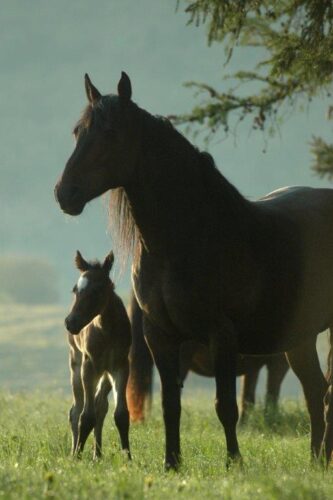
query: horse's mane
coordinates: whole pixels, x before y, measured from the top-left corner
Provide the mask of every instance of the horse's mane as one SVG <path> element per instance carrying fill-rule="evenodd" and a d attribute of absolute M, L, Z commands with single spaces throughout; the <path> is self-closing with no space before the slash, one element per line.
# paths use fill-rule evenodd
<path fill-rule="evenodd" d="M 156 148 L 160 144 L 163 148 L 167 144 L 170 151 L 177 151 L 181 158 L 180 162 L 190 164 L 197 168 L 200 174 L 202 184 L 207 191 L 207 196 L 217 213 L 222 213 L 226 207 L 226 200 L 228 200 L 234 214 L 241 211 L 243 206 L 248 203 L 237 190 L 221 173 L 216 166 L 213 158 L 209 153 L 201 151 L 187 140 L 182 133 L 177 130 L 167 118 L 151 115 L 146 111 L 138 108 L 145 131 L 142 149 L 148 151 L 152 147 Z M 135 262 L 139 256 L 141 251 L 140 232 L 134 220 L 129 202 L 124 188 L 111 189 L 109 207 L 110 225 L 116 246 L 116 250 L 120 257 L 126 260 L 131 253 Z"/>

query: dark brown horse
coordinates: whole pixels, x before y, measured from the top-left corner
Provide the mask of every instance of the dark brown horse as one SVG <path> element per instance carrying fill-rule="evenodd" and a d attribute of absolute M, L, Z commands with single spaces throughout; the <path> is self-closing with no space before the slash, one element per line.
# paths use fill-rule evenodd
<path fill-rule="evenodd" d="M 115 404 L 114 421 L 119 432 L 122 448 L 130 456 L 128 432 L 129 432 L 129 415 L 126 398 L 126 389 L 129 371 L 129 363 L 128 358 L 131 339 L 130 324 L 124 305 L 114 290 L 114 285 L 109 277 L 114 258 L 112 252 L 106 257 L 103 264 L 97 262 L 87 262 L 78 251 L 75 261 L 81 275 L 73 290 L 75 298 L 71 311 L 65 320 L 70 348 L 70 362 L 71 380 L 73 395 L 73 404 L 70 410 L 69 417 L 72 430 L 72 455 L 81 455 L 88 436 L 93 429 L 95 441 L 94 452 L 95 458 L 101 456 L 102 442 L 102 431 L 104 420 L 108 410 L 108 395 L 112 388 Z"/>
<path fill-rule="evenodd" d="M 127 389 L 127 399 L 131 420 L 133 422 L 143 421 L 145 417 L 145 410 L 151 406 L 153 383 L 153 360 L 145 341 L 142 325 L 142 313 L 133 293 L 132 295 L 129 313 L 132 330 L 132 341 L 130 353 L 130 374 Z M 265 365 L 267 369 L 267 377 L 265 407 L 265 411 L 276 410 L 282 382 L 289 368 L 288 363 L 284 354 L 278 354 L 271 356 L 238 356 L 237 369 L 237 375 L 242 375 L 240 397 L 240 413 L 239 422 L 245 423 L 248 412 L 255 403 L 255 392 L 260 370 Z M 214 373 L 208 348 L 204 345 L 191 341 L 182 344 L 180 352 L 180 377 L 183 384 L 189 371 L 207 377 L 213 377 Z"/>
<path fill-rule="evenodd" d="M 320 368 L 316 347 L 317 333 L 333 325 L 333 190 L 298 187 L 280 189 L 255 202 L 246 200 L 217 169 L 210 155 L 200 152 L 165 119 L 153 116 L 135 104 L 131 98 L 131 82 L 124 72 L 118 84 L 118 94 L 102 96 L 86 75 L 85 80 L 88 104 L 75 129 L 76 146 L 55 189 L 55 195 L 63 211 L 72 215 L 79 215 L 90 200 L 111 189 L 114 203 L 112 217 L 118 223 L 125 247 L 134 249 L 132 277 L 135 294 L 144 315 L 144 333 L 161 378 L 163 413 L 166 437 L 165 468 L 176 468 L 181 458 L 179 430 L 181 410 L 179 353 L 182 343 L 192 340 L 208 346 L 216 382 L 216 411 L 225 431 L 228 460 L 240 458 L 236 429 L 238 417 L 236 394 L 237 354 L 258 355 L 286 352 L 290 365 L 302 383 L 311 419 L 311 451 L 316 457 L 322 452 L 328 462 L 332 454 L 333 412 L 332 376 L 327 382 Z"/>

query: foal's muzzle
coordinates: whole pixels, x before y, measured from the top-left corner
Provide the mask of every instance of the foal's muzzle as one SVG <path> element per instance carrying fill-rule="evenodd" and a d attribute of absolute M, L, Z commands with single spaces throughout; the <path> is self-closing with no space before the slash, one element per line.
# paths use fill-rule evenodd
<path fill-rule="evenodd" d="M 66 329 L 73 335 L 75 335 L 79 334 L 82 328 L 81 327 L 79 324 L 78 320 L 70 315 L 66 317 L 64 322 L 65 322 Z"/>

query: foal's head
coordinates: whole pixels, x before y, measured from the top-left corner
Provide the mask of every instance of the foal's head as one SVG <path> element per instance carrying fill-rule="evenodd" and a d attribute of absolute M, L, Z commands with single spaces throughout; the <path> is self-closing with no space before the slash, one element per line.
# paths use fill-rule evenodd
<path fill-rule="evenodd" d="M 102 95 L 91 82 L 89 76 L 85 74 L 85 86 L 88 103 L 81 118 L 74 128 L 74 133 L 76 144 L 74 151 L 68 161 L 60 179 L 55 188 L 55 195 L 63 211 L 71 215 L 80 215 L 86 203 L 112 188 L 123 187 L 132 180 L 139 151 L 140 137 L 140 127 L 138 121 L 138 108 L 131 100 L 132 91 L 129 77 L 123 72 L 119 82 L 117 94 Z"/>
<path fill-rule="evenodd" d="M 74 335 L 80 333 L 81 329 L 89 323 L 95 317 L 101 313 L 105 307 L 109 297 L 109 293 L 114 287 L 109 275 L 111 269 L 113 264 L 114 258 L 113 252 L 110 252 L 106 257 L 103 263 L 97 262 L 87 262 L 78 250 L 75 259 L 75 263 L 81 274 L 76 285 L 74 286 L 73 291 L 75 297 L 73 305 L 69 314 L 65 320 L 65 324 L 68 331 Z"/>

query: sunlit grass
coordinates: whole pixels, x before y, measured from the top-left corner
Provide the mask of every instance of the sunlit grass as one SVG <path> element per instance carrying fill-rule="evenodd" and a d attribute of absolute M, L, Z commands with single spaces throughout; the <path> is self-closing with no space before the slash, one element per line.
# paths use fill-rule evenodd
<path fill-rule="evenodd" d="M 157 405 L 146 424 L 132 426 L 130 432 L 133 461 L 129 463 L 119 450 L 118 437 L 113 424 L 111 410 L 106 420 L 104 436 L 104 456 L 98 463 L 92 460 L 91 439 L 88 443 L 81 462 L 70 458 L 70 435 L 67 417 L 70 401 L 56 394 L 0 394 L 0 498 L 42 498 L 46 496 L 63 498 L 134 498 L 169 499 L 173 497 L 200 499 L 204 498 L 251 499 L 318 499 L 333 498 L 333 471 L 324 472 L 309 461 L 309 434 L 308 420 L 304 406 L 290 402 L 285 402 L 274 424 L 272 414 L 266 420 L 260 407 L 250 416 L 247 426 L 239 431 L 240 443 L 244 458 L 243 466 L 233 466 L 227 471 L 225 467 L 226 454 L 223 434 L 209 399 L 202 394 L 193 399 L 186 399 L 184 403 L 181 432 L 182 437 L 183 463 L 178 474 L 164 472 L 162 464 L 164 439 L 161 412 Z"/>

